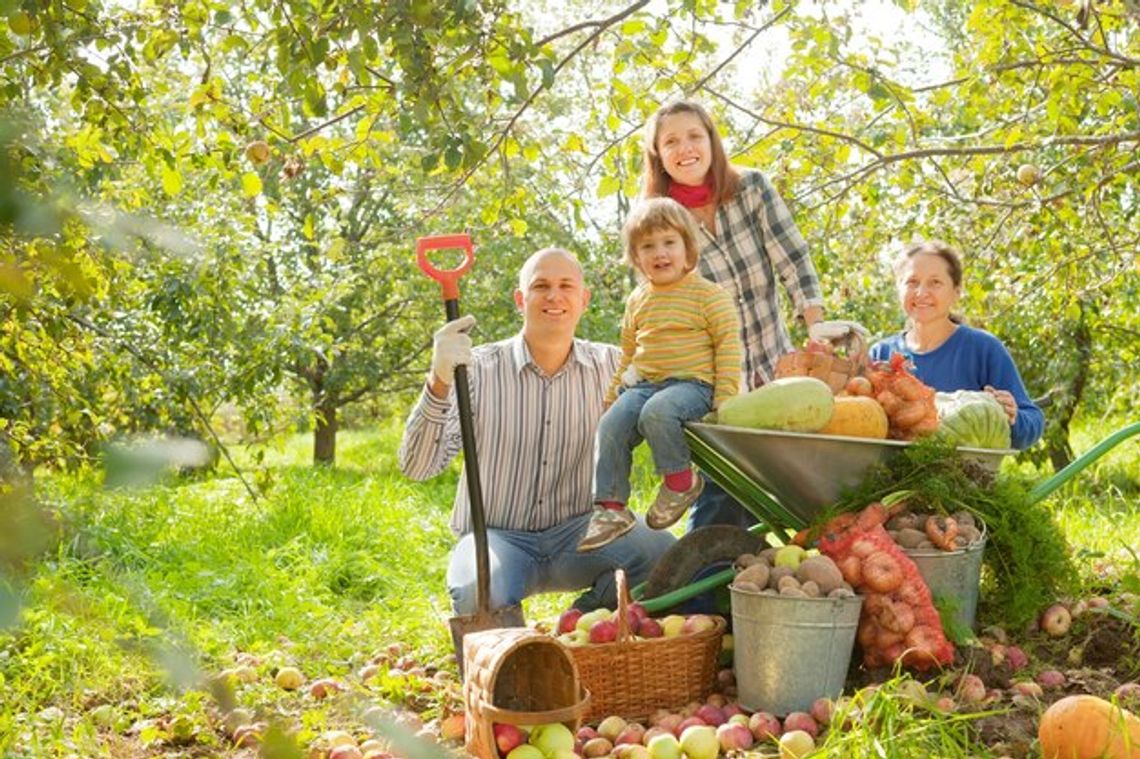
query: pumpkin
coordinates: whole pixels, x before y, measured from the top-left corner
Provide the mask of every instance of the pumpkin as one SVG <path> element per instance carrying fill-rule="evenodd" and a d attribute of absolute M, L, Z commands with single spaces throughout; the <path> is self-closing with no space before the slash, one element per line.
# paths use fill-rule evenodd
<path fill-rule="evenodd" d="M 1039 726 L 1038 736 L 1043 759 L 1140 759 L 1140 719 L 1105 700 L 1091 695 L 1076 695 L 1063 698 L 1051 705 L 1042 716 Z"/>
<path fill-rule="evenodd" d="M 889 426 L 888 418 L 882 407 L 874 398 L 861 396 L 841 396 L 835 398 L 831 420 L 818 432 L 824 434 L 877 439 L 886 439 Z"/>
<path fill-rule="evenodd" d="M 717 419 L 720 424 L 740 427 L 797 432 L 816 432 L 824 426 L 831 417 L 835 399 L 829 386 L 821 380 L 809 377 L 788 377 L 775 380 L 751 391 L 731 397 L 722 403 L 717 413 Z"/>
<path fill-rule="evenodd" d="M 939 417 L 939 433 L 947 437 L 957 445 L 980 448 L 997 449 L 1008 449 L 1011 444 L 1011 433 L 1008 418 L 1002 406 L 990 394 L 980 391 L 958 391 L 954 393 L 936 393 L 935 400 Z"/>

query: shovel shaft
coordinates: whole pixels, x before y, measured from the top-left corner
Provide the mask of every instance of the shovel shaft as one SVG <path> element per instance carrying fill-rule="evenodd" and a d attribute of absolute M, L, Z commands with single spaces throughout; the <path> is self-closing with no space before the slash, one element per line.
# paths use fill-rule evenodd
<path fill-rule="evenodd" d="M 476 617 L 487 616 L 490 609 L 490 574 L 489 551 L 474 430 L 467 370 L 465 365 L 455 367 L 455 386 L 466 477 L 476 558 Z M 450 234 L 418 238 L 416 245 L 417 262 L 421 270 L 441 284 L 447 320 L 452 322 L 460 317 L 458 281 L 474 264 L 474 249 L 470 236 L 466 234 Z M 428 251 L 460 249 L 464 252 L 464 262 L 454 269 L 444 271 L 436 267 L 427 256 Z"/>

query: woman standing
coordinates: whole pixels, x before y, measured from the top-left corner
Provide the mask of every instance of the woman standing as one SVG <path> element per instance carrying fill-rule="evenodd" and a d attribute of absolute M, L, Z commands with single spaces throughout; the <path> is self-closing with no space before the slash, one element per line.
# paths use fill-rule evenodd
<path fill-rule="evenodd" d="M 757 170 L 734 167 L 729 162 L 716 127 L 703 107 L 693 101 L 678 101 L 660 108 L 647 123 L 644 150 L 643 196 L 650 197 L 670 196 L 688 209 L 698 223 L 700 245 L 699 272 L 728 291 L 738 311 L 742 329 L 744 390 L 752 389 L 772 379 L 778 358 L 794 349 L 778 307 L 777 276 L 790 296 L 795 312 L 805 320 L 813 339 L 822 322 L 822 300 L 818 279 L 804 241 L 785 204 L 767 177 Z M 688 529 L 719 523 L 746 525 L 756 522 L 750 513 L 710 481 L 689 515 Z"/>
<path fill-rule="evenodd" d="M 962 266 L 958 252 L 946 243 L 936 240 L 912 244 L 895 263 L 896 283 L 901 306 L 907 317 L 907 329 L 872 346 L 869 356 L 875 360 L 888 360 L 893 353 L 902 353 L 914 363 L 914 376 L 937 391 L 950 392 L 960 390 L 983 391 L 993 396 L 1004 409 L 1011 427 L 1012 447 L 1022 450 L 1034 444 L 1041 436 L 1044 426 L 1044 414 L 1030 399 L 1012 357 L 999 339 L 988 332 L 967 326 L 952 310 L 961 296 Z"/>

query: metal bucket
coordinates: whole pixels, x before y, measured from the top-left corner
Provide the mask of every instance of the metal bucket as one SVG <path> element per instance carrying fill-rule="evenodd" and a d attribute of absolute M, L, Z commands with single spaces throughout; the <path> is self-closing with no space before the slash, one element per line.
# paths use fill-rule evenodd
<path fill-rule="evenodd" d="M 859 596 L 841 599 L 823 598 L 795 598 L 742 591 L 730 586 L 734 637 L 734 665 L 739 704 L 751 711 L 767 711 L 782 717 L 792 711 L 807 711 L 818 697 L 837 698 L 842 692 L 855 640 L 862 602 Z"/>
<path fill-rule="evenodd" d="M 983 530 L 981 538 L 969 547 L 953 551 L 944 551 L 940 549 L 903 549 L 905 554 L 914 562 L 932 594 L 954 599 L 956 603 L 955 623 L 973 630 L 978 600 L 983 552 L 986 542 L 986 534 Z"/>

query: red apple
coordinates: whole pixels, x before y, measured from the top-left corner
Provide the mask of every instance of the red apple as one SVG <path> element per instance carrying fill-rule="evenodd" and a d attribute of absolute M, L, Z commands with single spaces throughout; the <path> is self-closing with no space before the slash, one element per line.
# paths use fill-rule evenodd
<path fill-rule="evenodd" d="M 737 723 L 725 723 L 717 727 L 717 735 L 721 748 L 725 752 L 750 749 L 754 741 L 754 737 L 748 728 Z"/>
<path fill-rule="evenodd" d="M 1059 637 L 1065 635 L 1069 630 L 1071 623 L 1071 616 L 1067 608 L 1060 604 L 1052 604 L 1041 616 L 1039 622 L 1041 629 L 1047 634 L 1053 637 Z"/>
<path fill-rule="evenodd" d="M 1028 665 L 1029 661 L 1028 657 L 1020 647 L 1014 646 L 1009 646 L 1005 649 L 1006 659 L 1012 672 L 1016 672 L 1022 669 Z"/>
<path fill-rule="evenodd" d="M 678 737 L 689 727 L 707 725 L 704 721 L 698 717 L 694 716 L 691 716 L 684 719 L 679 723 L 674 732 Z"/>
<path fill-rule="evenodd" d="M 640 604 L 636 602 L 629 604 L 627 608 L 628 614 L 637 620 L 638 626 L 643 620 L 651 618 L 647 610 Z"/>
<path fill-rule="evenodd" d="M 637 634 L 644 638 L 656 638 L 663 637 L 664 633 L 663 629 L 658 621 L 653 618 L 646 618 L 640 621 L 637 630 Z"/>
<path fill-rule="evenodd" d="M 618 631 L 618 627 L 616 622 L 610 619 L 604 619 L 595 623 L 589 630 L 589 642 L 592 644 L 599 644 L 612 642 L 616 640 Z"/>
<path fill-rule="evenodd" d="M 694 634 L 713 629 L 716 625 L 711 616 L 703 614 L 693 614 L 686 618 L 681 628 L 681 634 Z"/>
<path fill-rule="evenodd" d="M 630 744 L 641 744 L 646 731 L 645 727 L 639 723 L 635 722 L 628 722 L 613 742 L 615 746 Z"/>
<path fill-rule="evenodd" d="M 959 699 L 966 704 L 978 704 L 985 700 L 987 693 L 986 686 L 980 677 L 974 674 L 965 674 L 959 679 L 957 687 L 957 694 Z"/>
<path fill-rule="evenodd" d="M 1067 682 L 1067 678 L 1062 672 L 1055 670 L 1043 670 L 1036 677 L 1036 682 L 1044 688 L 1049 689 L 1063 687 Z"/>
<path fill-rule="evenodd" d="M 526 738 L 525 734 L 516 725 L 501 723 L 495 723 L 493 726 L 493 732 L 500 755 L 505 757 L 511 750 L 525 742 Z"/>
<path fill-rule="evenodd" d="M 818 734 L 819 730 L 818 725 L 815 720 L 809 713 L 795 711 L 790 713 L 785 717 L 784 724 L 784 728 L 785 732 L 799 730 L 808 733 L 814 739 Z"/>
<path fill-rule="evenodd" d="M 697 709 L 695 716 L 702 720 L 706 724 L 716 727 L 726 722 L 726 717 L 719 707 L 706 703 Z"/>
<path fill-rule="evenodd" d="M 820 697 L 813 702 L 810 708 L 809 712 L 819 725 L 829 725 L 833 708 L 833 703 L 829 697 Z"/>
<path fill-rule="evenodd" d="M 327 759 L 363 759 L 363 754 L 357 746 L 353 745 L 342 745 L 332 748 L 327 755 Z"/>
<path fill-rule="evenodd" d="M 769 740 L 776 740 L 783 733 L 779 719 L 774 715 L 767 712 L 759 711 L 752 714 L 749 721 L 749 727 L 755 739 L 760 741 Z"/>
<path fill-rule="evenodd" d="M 587 726 L 583 726 L 576 732 L 576 739 L 584 743 L 585 743 L 599 736 L 598 732 L 593 727 Z"/>
<path fill-rule="evenodd" d="M 572 632 L 575 628 L 578 621 L 583 614 L 582 609 L 570 608 L 563 612 L 559 617 L 557 627 L 558 634 L 562 634 Z"/>

